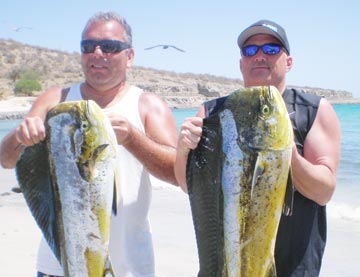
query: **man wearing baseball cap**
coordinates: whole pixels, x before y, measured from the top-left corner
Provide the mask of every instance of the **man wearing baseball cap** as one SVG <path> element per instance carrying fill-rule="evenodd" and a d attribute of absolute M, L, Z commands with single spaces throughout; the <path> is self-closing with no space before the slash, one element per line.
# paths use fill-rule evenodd
<path fill-rule="evenodd" d="M 237 42 L 241 52 L 240 67 L 245 86 L 272 85 L 276 87 L 282 95 L 292 122 L 295 136 L 291 165 L 292 173 L 292 181 L 295 188 L 293 210 L 291 216 L 282 215 L 279 226 L 275 248 L 275 257 L 277 276 L 319 276 L 321 264 L 326 242 L 326 205 L 331 198 L 336 186 L 336 174 L 340 156 L 340 126 L 335 112 L 326 99 L 286 87 L 285 76 L 292 68 L 293 60 L 290 54 L 290 47 L 285 30 L 278 24 L 269 20 L 261 20 L 254 23 L 240 33 Z"/>
<path fill-rule="evenodd" d="M 260 20 L 247 28 L 239 35 L 238 40 L 238 45 L 241 49 L 242 48 L 245 42 L 252 36 L 259 34 L 267 34 L 276 38 L 277 38 L 283 47 L 287 54 L 290 54 L 290 48 L 288 40 L 286 34 L 285 30 L 279 25 L 277 23 L 267 20 Z"/>
<path fill-rule="evenodd" d="M 285 30 L 278 24 L 269 20 L 260 20 L 251 25 L 241 32 L 237 40 L 241 55 L 240 62 L 240 70 L 243 76 L 244 87 L 257 86 L 275 86 L 282 95 L 292 122 L 295 136 L 291 162 L 292 180 L 295 189 L 292 216 L 282 215 L 280 222 L 276 241 L 275 254 L 276 271 L 278 277 L 300 276 L 319 276 L 322 258 L 326 242 L 326 205 L 331 198 L 336 186 L 336 174 L 340 156 L 340 127 L 335 111 L 325 98 L 305 93 L 295 89 L 286 87 L 286 75 L 292 68 L 293 60 L 290 54 L 290 47 Z M 180 128 L 177 152 L 177 157 L 175 165 L 175 174 L 179 184 L 183 190 L 187 191 L 186 176 L 186 164 L 189 151 L 196 148 L 202 134 L 203 118 L 213 114 L 220 110 L 227 96 L 205 102 L 199 109 L 196 117 L 187 118 Z"/>
<path fill-rule="evenodd" d="M 285 81 L 286 73 L 292 69 L 293 60 L 290 54 L 290 47 L 285 30 L 278 24 L 269 20 L 260 20 L 251 25 L 240 34 L 237 41 L 242 57 L 240 60 L 240 69 L 242 73 L 245 86 L 271 85 L 276 87 L 280 93 L 284 92 L 286 85 Z"/>

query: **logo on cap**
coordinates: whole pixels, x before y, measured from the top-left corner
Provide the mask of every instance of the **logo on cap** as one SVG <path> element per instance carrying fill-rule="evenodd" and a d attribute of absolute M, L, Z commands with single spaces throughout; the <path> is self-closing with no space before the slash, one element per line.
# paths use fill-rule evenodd
<path fill-rule="evenodd" d="M 277 33 L 278 31 L 278 29 L 274 26 L 267 24 L 262 24 L 262 26 L 266 27 L 272 30 Z"/>

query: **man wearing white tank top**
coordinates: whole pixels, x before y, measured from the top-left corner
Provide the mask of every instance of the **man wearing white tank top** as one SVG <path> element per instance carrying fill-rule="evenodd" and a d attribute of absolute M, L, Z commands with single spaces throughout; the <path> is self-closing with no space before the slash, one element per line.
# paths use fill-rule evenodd
<path fill-rule="evenodd" d="M 34 103 L 31 109 L 19 126 L 3 139 L 0 149 L 0 163 L 5 168 L 14 168 L 23 148 L 41 142 L 45 137 L 44 120 L 48 111 L 60 102 L 65 101 L 93 99 L 102 108 L 109 117 L 117 138 L 118 144 L 119 185 L 122 201 L 118 204 L 117 213 L 112 219 L 110 245 L 110 254 L 113 267 L 116 276 L 134 276 L 151 277 L 155 276 L 154 258 L 151 232 L 148 214 L 151 201 L 151 189 L 150 174 L 162 180 L 176 185 L 173 169 L 175 159 L 177 140 L 176 125 L 171 110 L 162 99 L 152 93 L 144 91 L 126 82 L 126 70 L 132 66 L 134 57 L 131 29 L 124 18 L 113 12 L 99 12 L 89 19 L 82 33 L 81 50 L 81 63 L 85 78 L 85 82 L 76 84 L 68 88 L 53 87 L 41 94 Z M 39 246 L 37 262 L 38 276 L 62 276 L 63 272 L 58 262 L 44 239 Z M 20 145 L 25 147 L 15 147 Z"/>

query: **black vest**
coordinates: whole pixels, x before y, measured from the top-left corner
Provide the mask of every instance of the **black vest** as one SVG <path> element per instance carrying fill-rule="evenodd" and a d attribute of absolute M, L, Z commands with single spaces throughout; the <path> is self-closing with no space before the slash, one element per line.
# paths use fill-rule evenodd
<path fill-rule="evenodd" d="M 275 252 L 276 271 L 278 277 L 293 277 L 297 276 L 306 277 L 314 277 L 319 276 L 321 264 L 326 242 L 326 206 L 321 206 L 309 199 L 301 195 L 299 192 L 295 191 L 294 198 L 293 212 L 291 216 L 282 215 L 280 222 L 276 241 Z M 293 127 L 296 145 L 299 153 L 303 156 L 303 147 L 306 136 L 315 120 L 321 97 L 301 92 L 294 89 L 286 89 L 283 96 Z M 227 96 L 204 102 L 206 116 L 212 115 L 220 110 Z"/>

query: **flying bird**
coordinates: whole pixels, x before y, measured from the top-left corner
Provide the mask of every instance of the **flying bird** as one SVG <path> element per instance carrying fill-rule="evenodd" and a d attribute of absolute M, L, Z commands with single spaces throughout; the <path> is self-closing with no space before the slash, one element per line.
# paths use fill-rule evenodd
<path fill-rule="evenodd" d="M 157 47 L 161 47 L 163 49 L 173 48 L 179 51 L 184 52 L 185 52 L 185 51 L 175 46 L 171 45 L 154 45 L 156 46 L 152 46 L 144 49 L 145 50 L 149 50 Z"/>
<path fill-rule="evenodd" d="M 21 26 L 12 26 L 11 29 L 16 32 L 18 32 L 22 30 L 23 29 L 27 29 L 32 30 L 32 28 L 31 27 Z"/>

